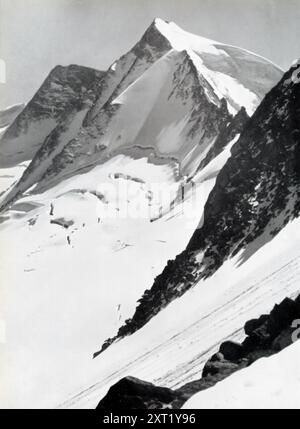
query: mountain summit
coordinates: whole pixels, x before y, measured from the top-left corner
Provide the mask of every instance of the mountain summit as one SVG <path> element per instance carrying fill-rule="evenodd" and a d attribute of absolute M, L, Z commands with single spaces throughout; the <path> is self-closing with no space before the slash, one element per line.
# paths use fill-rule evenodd
<path fill-rule="evenodd" d="M 8 130 L 0 143 L 0 152 L 16 144 L 14 129 L 18 131 L 17 142 L 22 143 L 21 159 L 32 157 L 32 161 L 16 186 L 2 199 L 2 209 L 8 206 L 35 184 L 34 192 L 41 192 L 80 172 L 87 171 L 119 154 L 126 154 L 136 158 L 146 157 L 150 162 L 175 166 L 179 178 L 192 177 L 202 164 L 208 152 L 217 154 L 212 145 L 240 110 L 245 109 L 248 115 L 252 114 L 264 95 L 282 76 L 281 70 L 263 58 L 242 49 L 223 44 L 188 33 L 176 25 L 157 18 L 152 23 L 140 40 L 131 50 L 111 65 L 107 71 L 96 77 L 94 72 L 81 68 L 78 73 L 73 67 L 63 73 L 63 89 L 55 75 L 62 69 L 54 70 L 21 115 Z M 90 97 L 89 105 L 81 102 L 82 108 L 71 109 L 76 88 L 83 93 L 80 98 Z M 74 87 L 80 72 L 84 79 L 90 76 L 89 84 Z M 59 111 L 61 119 L 58 129 L 56 117 Z M 35 115 L 35 105 L 41 106 L 41 110 Z M 66 113 L 62 110 L 67 102 Z M 29 133 L 29 127 L 35 127 Z M 26 125 L 20 126 L 21 121 Z"/>

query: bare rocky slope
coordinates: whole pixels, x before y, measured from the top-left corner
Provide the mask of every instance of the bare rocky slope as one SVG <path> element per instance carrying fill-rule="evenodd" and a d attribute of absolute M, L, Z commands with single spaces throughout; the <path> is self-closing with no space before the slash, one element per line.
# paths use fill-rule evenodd
<path fill-rule="evenodd" d="M 18 163 L 29 160 L 33 157 L 48 135 L 54 130 L 57 125 L 67 121 L 70 115 L 91 106 L 97 95 L 98 91 L 98 86 L 103 74 L 103 72 L 81 66 L 71 65 L 66 67 L 62 66 L 55 67 L 50 73 L 34 96 L 28 103 L 6 130 L 0 141 L 0 168 L 10 167 Z"/>

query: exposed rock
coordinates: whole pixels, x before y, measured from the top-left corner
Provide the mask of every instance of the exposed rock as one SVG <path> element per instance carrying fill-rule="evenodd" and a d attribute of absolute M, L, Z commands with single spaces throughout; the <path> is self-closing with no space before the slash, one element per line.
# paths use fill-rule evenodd
<path fill-rule="evenodd" d="M 107 394 L 100 402 L 97 407 L 97 409 L 123 410 L 138 409 L 172 408 L 171 405 L 173 401 L 180 398 L 180 393 L 164 387 L 158 387 L 152 384 L 133 377 L 127 377 L 120 380 L 120 381 L 110 388 Z"/>
<path fill-rule="evenodd" d="M 51 220 L 50 221 L 51 224 L 55 224 L 61 226 L 66 229 L 67 229 L 74 224 L 74 221 L 72 220 L 68 220 L 61 217 L 62 218 L 59 218 Z"/>
<path fill-rule="evenodd" d="M 272 343 L 272 349 L 276 352 L 278 352 L 284 349 L 293 343 L 293 337 L 292 335 L 295 329 L 294 329 L 291 327 L 289 327 L 279 334 Z"/>
<path fill-rule="evenodd" d="M 232 119 L 225 123 L 221 130 L 219 135 L 212 147 L 209 151 L 206 156 L 200 164 L 197 171 L 199 171 L 205 167 L 212 159 L 219 155 L 226 146 L 233 140 L 235 136 L 241 133 L 245 125 L 250 118 L 245 108 L 243 106 L 238 113 Z"/>
<path fill-rule="evenodd" d="M 228 361 L 224 359 L 223 361 L 208 361 L 204 367 L 202 374 L 202 377 L 206 377 L 209 375 L 215 375 L 221 373 L 225 373 L 230 374 L 238 369 L 239 369 L 239 364 L 234 363 Z"/>
<path fill-rule="evenodd" d="M 244 330 L 246 335 L 250 335 L 258 328 L 267 321 L 269 316 L 267 315 L 263 315 L 258 319 L 254 319 L 247 321 L 244 327 Z"/>
<path fill-rule="evenodd" d="M 244 350 L 242 345 L 241 344 L 230 341 L 225 341 L 227 342 L 222 343 L 220 347 L 219 352 L 223 355 L 226 360 L 234 361 L 242 358 L 244 354 Z"/>
<path fill-rule="evenodd" d="M 212 362 L 223 361 L 224 359 L 224 355 L 222 353 L 218 352 L 219 353 L 215 353 L 211 358 L 210 361 Z"/>
<path fill-rule="evenodd" d="M 69 66 L 56 66 L 50 73 L 34 96 L 10 125 L 6 130 L 1 139 L 1 160 L 0 165 L 4 167 L 12 166 L 25 160 L 31 159 L 43 143 L 45 138 L 54 130 L 57 125 L 63 122 L 75 111 L 80 111 L 86 106 L 91 106 L 96 97 L 103 72 L 77 65 L 71 65 Z M 16 144 L 18 151 L 18 158 L 13 151 Z M 29 133 L 27 138 L 23 137 Z"/>

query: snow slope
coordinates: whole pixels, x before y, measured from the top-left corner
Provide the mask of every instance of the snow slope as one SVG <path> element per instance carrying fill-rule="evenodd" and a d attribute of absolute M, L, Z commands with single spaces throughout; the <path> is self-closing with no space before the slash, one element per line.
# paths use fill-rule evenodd
<path fill-rule="evenodd" d="M 277 354 L 269 358 L 260 359 L 251 366 L 236 373 L 209 389 L 194 396 L 182 407 L 186 409 L 289 409 L 300 409 L 300 369 L 299 365 L 300 353 L 300 343 L 299 341 Z"/>
<path fill-rule="evenodd" d="M 188 382 L 199 379 L 204 365 L 225 339 L 241 341 L 244 336 L 243 326 L 247 320 L 269 312 L 275 304 L 281 302 L 286 296 L 295 297 L 299 294 L 300 264 L 299 244 L 300 240 L 299 230 L 300 222 L 298 218 L 288 225 L 274 240 L 263 247 L 244 264 L 239 266 L 239 256 L 225 263 L 215 275 L 199 284 L 180 298 L 173 302 L 142 328 L 131 336 L 125 338 L 114 344 L 95 359 L 89 369 L 90 382 L 77 391 L 68 401 L 61 403 L 62 407 L 82 408 L 87 407 L 94 408 L 102 397 L 106 394 L 110 386 L 125 376 L 134 376 L 161 386 L 177 388 Z"/>
<path fill-rule="evenodd" d="M 172 215 L 168 214 L 153 223 L 148 218 L 138 219 L 134 217 L 118 218 L 117 203 L 111 188 L 107 188 L 104 201 L 108 201 L 116 216 L 105 218 L 104 202 L 99 201 L 94 194 L 95 190 L 103 193 L 103 174 L 114 183 L 137 175 L 146 182 L 155 177 L 162 183 L 172 179 L 172 171 L 160 166 L 153 166 L 145 160 L 130 160 L 121 156 L 92 171 L 95 178 L 94 183 L 100 183 L 100 187 L 91 187 L 90 173 L 78 176 L 39 196 L 25 198 L 17 203 L 14 211 L 10 212 L 11 220 L 0 225 L 1 242 L 5 245 L 6 253 L 1 255 L 1 277 L 6 280 L 1 285 L 2 319 L 6 320 L 6 358 L 3 364 L 2 384 L 6 385 L 0 403 L 10 407 L 52 407 L 60 404 L 64 407 L 94 407 L 112 384 L 123 376 L 134 375 L 161 385 L 176 387 L 199 377 L 203 365 L 224 338 L 241 338 L 241 329 L 245 321 L 271 309 L 274 303 L 299 291 L 299 221 L 294 221 L 273 240 L 245 264 L 239 267 L 238 258 L 227 263 L 216 275 L 171 304 L 137 333 L 117 343 L 97 358 L 91 359 L 96 346 L 115 331 L 133 311 L 136 301 L 146 287 L 152 284 L 154 276 L 160 273 L 168 258 L 173 258 L 186 244 L 197 223 L 208 193 L 215 182 L 212 178 L 197 186 L 198 206 L 192 205 L 184 211 L 180 205 L 176 206 Z M 133 193 L 140 202 L 144 196 L 143 183 L 133 181 Z M 68 229 L 49 221 L 61 218 L 74 222 Z M 113 178 L 116 171 L 120 172 L 121 178 Z M 80 395 L 65 402 L 68 395 L 71 399 L 73 394 Z M 41 394 L 47 384 L 47 394 Z M 67 235 L 71 240 L 71 246 L 67 242 Z M 52 202 L 54 212 L 50 216 Z M 82 331 L 90 334 L 82 336 Z"/>
<path fill-rule="evenodd" d="M 2 307 L 0 319 L 5 320 L 7 342 L 4 347 L 6 355 L 3 364 L 1 405 L 12 407 L 52 407 L 86 383 L 87 371 L 92 364 L 92 355 L 98 343 L 113 333 L 134 310 L 136 300 L 162 269 L 166 262 L 185 246 L 194 229 L 214 181 L 206 181 L 198 191 L 197 205 L 192 204 L 187 214 L 179 203 L 167 216 L 151 222 L 151 218 L 157 218 L 164 210 L 160 196 L 163 184 L 168 188 L 174 184 L 173 171 L 169 167 L 150 164 L 145 158 L 137 160 L 121 155 L 85 174 L 75 176 L 46 192 L 18 200 L 4 216 L 8 218 L 0 226 L 0 240 L 6 251 L 1 254 L 0 265 L 1 278 L 6 280 L 0 286 Z M 144 216 L 140 216 L 139 207 L 145 207 Z M 41 395 L 45 384 L 47 384 L 47 395 Z M 173 192 L 173 199 L 177 193 L 177 184 Z M 151 186 L 155 182 L 160 185 L 156 188 Z M 70 224 L 67 230 L 62 224 Z"/>
<path fill-rule="evenodd" d="M 137 309 L 132 319 L 124 324 L 113 344 L 94 360 L 99 360 L 99 382 L 88 387 L 64 406 L 95 406 L 98 397 L 107 391 L 110 384 L 130 375 L 168 387 L 175 387 L 198 378 L 203 364 L 225 338 L 238 339 L 243 333 L 242 328 L 246 321 L 268 311 L 277 302 L 288 296 L 297 295 L 299 291 L 299 176 L 298 172 L 299 130 L 299 84 L 288 83 L 287 79 L 293 72 L 292 68 L 266 97 L 232 149 L 232 155 L 218 176 L 205 208 L 205 216 L 190 242 L 186 252 L 169 262 L 163 272 L 139 301 Z M 124 365 L 120 368 L 119 354 Z M 112 362 L 108 372 L 107 361 Z"/>

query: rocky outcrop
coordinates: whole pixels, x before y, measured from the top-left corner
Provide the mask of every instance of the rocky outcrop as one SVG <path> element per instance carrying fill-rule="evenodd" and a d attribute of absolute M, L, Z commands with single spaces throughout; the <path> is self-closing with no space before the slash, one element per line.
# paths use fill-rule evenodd
<path fill-rule="evenodd" d="M 111 387 L 106 396 L 100 402 L 97 407 L 98 410 L 103 410 L 108 409 L 112 410 L 145 409 L 154 409 L 171 408 L 173 402 L 180 399 L 181 395 L 175 391 L 164 387 L 156 387 L 154 384 L 143 381 L 133 377 L 127 377 L 122 379 L 117 383 Z"/>
<path fill-rule="evenodd" d="M 11 166 L 26 160 L 33 158 L 19 180 L 5 196 L 0 204 L 0 211 L 4 210 L 12 204 L 16 199 L 20 198 L 27 189 L 37 183 L 56 155 L 69 140 L 77 135 L 85 116 L 97 97 L 103 73 L 99 71 L 76 65 L 71 65 L 67 67 L 58 66 L 54 68 L 36 94 L 7 130 L 0 141 L 0 153 L 1 157 L 0 166 Z"/>
<path fill-rule="evenodd" d="M 4 136 L 5 139 L 15 137 L 27 130 L 31 123 L 42 119 L 49 118 L 60 121 L 65 118 L 69 111 L 72 111 L 74 107 L 79 108 L 82 104 L 86 103 L 91 106 L 97 95 L 97 89 L 103 76 L 103 72 L 86 67 L 77 65 L 62 66 L 57 65 L 49 74 L 41 86 L 14 123 L 8 128 Z"/>
<path fill-rule="evenodd" d="M 111 387 L 106 396 L 99 402 L 98 409 L 120 410 L 125 409 L 156 409 L 167 408 L 174 409 L 179 408 L 194 394 L 213 386 L 237 371 L 247 367 L 262 357 L 268 357 L 279 352 L 293 343 L 300 335 L 295 335 L 299 331 L 300 321 L 300 295 L 294 300 L 287 298 L 273 308 L 269 315 L 263 315 L 256 319 L 250 320 L 244 326 L 246 337 L 241 344 L 230 341 L 226 341 L 220 345 L 219 351 L 212 356 L 203 368 L 202 377 L 198 380 L 190 382 L 175 390 L 163 387 L 159 387 L 147 382 L 131 377 L 126 377 Z"/>
<path fill-rule="evenodd" d="M 220 346 L 219 352 L 210 359 L 205 366 L 203 372 L 204 377 L 211 375 L 221 374 L 225 368 L 226 371 L 231 364 L 233 372 L 243 367 L 250 365 L 258 359 L 262 357 L 268 357 L 284 349 L 293 343 L 293 333 L 295 333 L 298 325 L 292 323 L 300 319 L 300 294 L 296 300 L 287 298 L 278 305 L 275 306 L 269 315 L 263 315 L 257 319 L 251 320 L 246 323 L 244 328 L 246 337 L 242 344 L 239 344 L 228 341 L 224 343 Z"/>
<path fill-rule="evenodd" d="M 99 91 L 101 81 L 103 76 L 103 72 L 77 65 L 71 65 L 69 66 L 56 66 L 50 73 L 36 93 L 26 106 L 5 131 L 0 142 L 0 167 L 4 168 L 13 166 L 21 162 L 32 159 L 45 140 L 56 127 L 67 122 L 71 116 L 92 106 L 96 98 Z"/>
<path fill-rule="evenodd" d="M 206 156 L 200 164 L 196 172 L 203 170 L 202 169 L 210 163 L 210 161 L 219 155 L 225 148 L 237 135 L 241 133 L 247 122 L 250 118 L 246 110 L 243 106 L 238 113 L 230 120 L 226 123 L 224 125 L 220 131 L 219 135 L 211 148 L 208 152 Z"/>

